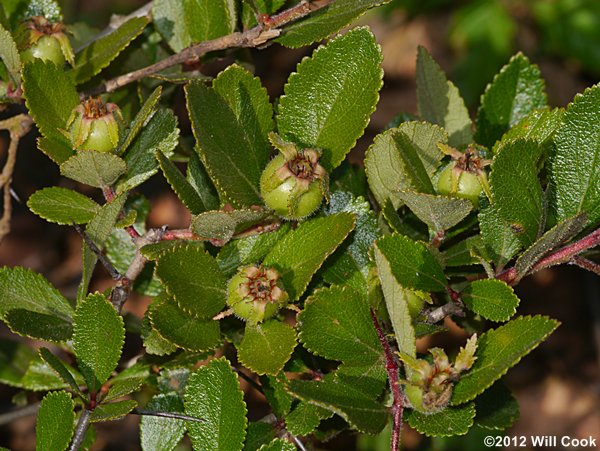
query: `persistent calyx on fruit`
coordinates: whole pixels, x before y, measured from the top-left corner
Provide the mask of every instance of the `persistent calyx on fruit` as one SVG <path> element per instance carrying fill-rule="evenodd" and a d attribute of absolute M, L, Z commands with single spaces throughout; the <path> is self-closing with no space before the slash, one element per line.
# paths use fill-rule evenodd
<path fill-rule="evenodd" d="M 65 26 L 60 22 L 51 22 L 43 16 L 34 16 L 23 22 L 19 27 L 16 34 L 16 40 L 20 54 L 23 63 L 30 62 L 36 59 L 41 59 L 47 61 L 51 61 L 58 65 L 62 65 L 67 61 L 74 66 L 74 53 L 68 38 L 65 33 Z"/>
<path fill-rule="evenodd" d="M 470 200 L 476 208 L 478 206 L 479 198 L 482 191 L 491 199 L 491 195 L 486 173 L 484 167 L 490 164 L 490 161 L 482 158 L 479 153 L 478 149 L 473 146 L 469 146 L 463 153 L 445 144 L 440 143 L 438 146 L 444 153 L 452 157 L 452 161 L 440 172 L 438 180 L 438 193 L 452 195 Z"/>
<path fill-rule="evenodd" d="M 450 364 L 449 360 L 444 350 L 440 348 L 430 348 L 429 352 L 433 355 L 433 363 L 401 353 L 400 358 L 404 364 L 406 379 L 400 381 L 404 386 L 404 392 L 412 407 L 416 410 L 428 414 L 440 411 L 448 405 L 452 394 L 454 382 L 458 380 L 460 374 L 470 369 L 476 360 L 475 353 L 477 349 L 477 336 L 473 335 L 467 342 L 465 347 L 461 348 L 455 360 L 454 364 Z"/>
<path fill-rule="evenodd" d="M 75 150 L 92 150 L 100 152 L 112 152 L 117 146 L 119 142 L 119 138 L 120 128 L 117 120 L 122 121 L 120 110 L 117 105 L 110 103 L 104 104 L 100 98 L 88 98 L 74 108 L 67 123 L 68 130 L 65 134 L 70 140 L 72 145 Z"/>
<path fill-rule="evenodd" d="M 238 317 L 251 324 L 257 324 L 275 315 L 279 309 L 286 305 L 288 299 L 288 295 L 284 288 L 277 270 L 263 266 L 249 266 L 240 269 L 229 282 L 227 304 Z"/>
<path fill-rule="evenodd" d="M 328 195 L 329 180 L 327 171 L 318 163 L 322 152 L 318 149 L 310 148 L 300 149 L 296 144 L 283 141 L 277 134 L 271 133 L 269 137 L 274 147 L 280 150 L 279 154 L 269 162 L 262 174 L 260 184 L 262 197 L 267 206 L 283 218 L 291 220 L 297 220 L 307 217 L 316 211 L 324 198 Z"/>

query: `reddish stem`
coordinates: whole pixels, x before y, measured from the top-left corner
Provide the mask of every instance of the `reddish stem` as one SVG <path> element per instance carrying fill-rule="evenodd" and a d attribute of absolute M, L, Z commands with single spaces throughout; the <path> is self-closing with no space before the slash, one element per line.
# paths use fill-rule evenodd
<path fill-rule="evenodd" d="M 106 201 L 109 202 L 113 201 L 117 197 L 114 189 L 110 186 L 104 186 L 102 189 L 103 194 Z M 127 231 L 131 238 L 137 238 L 142 237 L 133 226 L 129 226 L 124 229 Z M 120 217 L 124 216 L 121 212 Z"/>
<path fill-rule="evenodd" d="M 391 451 L 398 451 L 400 448 L 401 428 L 402 430 L 403 400 L 404 398 L 400 388 L 399 379 L 399 368 L 391 348 L 383 332 L 373 309 L 370 309 L 372 320 L 381 344 L 384 350 L 386 361 L 386 369 L 391 390 L 393 397 L 392 409 L 391 407 L 393 422 L 391 444 Z"/>
<path fill-rule="evenodd" d="M 166 230 L 162 238 L 164 240 L 170 241 L 171 240 L 179 240 L 177 239 L 187 240 L 198 239 L 191 230 L 187 229 L 178 229 L 174 230 Z"/>
<path fill-rule="evenodd" d="M 548 255 L 536 262 L 528 272 L 530 274 L 549 267 L 572 261 L 577 255 L 584 251 L 599 245 L 600 243 L 600 228 L 585 237 Z M 514 267 L 506 270 L 496 276 L 496 278 L 505 282 L 510 285 L 515 284 L 527 274 L 519 275 Z"/>

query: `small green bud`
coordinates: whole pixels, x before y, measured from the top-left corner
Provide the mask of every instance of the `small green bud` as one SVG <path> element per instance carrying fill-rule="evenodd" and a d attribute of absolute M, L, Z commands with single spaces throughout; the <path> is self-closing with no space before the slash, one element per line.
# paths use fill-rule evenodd
<path fill-rule="evenodd" d="M 76 107 L 74 109 L 67 123 L 68 130 L 66 135 L 70 140 L 75 150 L 92 150 L 100 152 L 113 152 L 119 143 L 119 137 L 120 129 L 117 119 L 121 120 L 121 114 L 118 106 L 112 103 L 105 104 L 99 99 L 89 98 Z"/>
<path fill-rule="evenodd" d="M 260 182 L 261 190 L 261 195 L 266 205 L 283 218 L 291 220 L 297 220 L 307 217 L 316 211 L 327 194 L 328 184 L 328 175 L 326 171 L 319 163 L 321 152 L 317 149 L 298 149 L 295 144 L 285 142 L 275 134 L 270 134 L 271 142 L 282 152 L 269 162 L 262 174 Z"/>
<path fill-rule="evenodd" d="M 286 305 L 288 299 L 288 295 L 283 286 L 278 272 L 274 269 L 261 266 L 249 266 L 240 269 L 237 274 L 233 276 L 228 285 L 228 293 L 227 304 L 238 317 L 251 324 L 257 324 L 275 315 L 279 309 Z"/>
<path fill-rule="evenodd" d="M 16 33 L 16 39 L 22 62 L 25 63 L 33 61 L 35 59 L 40 59 L 53 62 L 57 65 L 62 65 L 67 61 L 74 66 L 74 53 L 68 38 L 65 33 L 65 28 L 63 24 L 59 22 L 51 22 L 43 16 L 34 16 L 23 22 L 19 27 Z"/>

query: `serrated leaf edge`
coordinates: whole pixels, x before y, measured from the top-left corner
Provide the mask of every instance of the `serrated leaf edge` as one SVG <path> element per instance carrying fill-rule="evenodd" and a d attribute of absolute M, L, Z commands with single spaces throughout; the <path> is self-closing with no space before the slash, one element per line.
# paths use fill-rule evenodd
<path fill-rule="evenodd" d="M 415 429 L 418 432 L 429 437 L 442 437 L 461 436 L 466 435 L 471 427 L 475 424 L 476 410 L 474 403 L 470 403 L 471 409 L 472 414 L 470 418 L 470 423 L 466 431 L 458 434 L 452 433 L 444 434 L 446 433 L 436 434 L 429 434 L 425 431 L 419 428 L 420 423 L 415 424 L 411 421 L 412 415 L 409 415 L 407 421 L 411 427 Z"/>
<path fill-rule="evenodd" d="M 278 374 L 289 360 L 298 343 L 298 335 L 295 329 L 284 322 L 281 323 L 285 325 L 291 329 L 295 334 L 295 340 L 294 338 L 295 343 L 286 359 L 283 362 L 280 368 L 279 368 L 273 373 L 269 373 L 256 370 L 243 359 L 238 352 L 237 356 L 240 363 L 245 367 L 251 370 L 259 375 L 269 375 L 273 376 Z M 275 321 L 279 321 L 276 318 Z"/>

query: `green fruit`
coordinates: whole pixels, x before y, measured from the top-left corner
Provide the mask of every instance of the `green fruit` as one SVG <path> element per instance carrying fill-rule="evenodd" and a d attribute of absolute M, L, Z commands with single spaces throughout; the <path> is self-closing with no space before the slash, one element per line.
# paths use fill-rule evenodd
<path fill-rule="evenodd" d="M 34 16 L 23 22 L 18 28 L 15 37 L 20 52 L 20 56 L 23 63 L 31 62 L 36 59 L 53 62 L 57 65 L 61 66 L 67 61 L 74 66 L 74 53 L 68 38 L 65 33 L 65 28 L 63 24 L 59 22 L 51 22 L 42 16 Z"/>
<path fill-rule="evenodd" d="M 272 268 L 249 266 L 239 270 L 228 283 L 228 293 L 227 304 L 239 318 L 251 324 L 257 324 L 273 316 L 287 303 L 288 295 L 283 286 L 278 272 Z"/>
<path fill-rule="evenodd" d="M 46 61 L 50 61 L 61 67 L 66 61 L 61 49 L 60 43 L 53 36 L 43 36 L 33 45 L 20 53 L 21 59 L 23 63 L 31 62 L 35 59 L 40 59 Z"/>
<path fill-rule="evenodd" d="M 99 99 L 93 99 L 91 98 L 84 101 L 74 109 L 67 123 L 68 130 L 67 135 L 74 149 L 79 150 L 91 150 L 101 152 L 113 152 L 119 143 L 119 136 L 120 128 L 116 119 L 120 117 L 120 111 L 116 105 L 111 103 L 105 104 Z"/>
<path fill-rule="evenodd" d="M 483 189 L 477 174 L 469 171 L 457 168 L 455 164 L 451 163 L 440 173 L 438 181 L 438 193 L 446 195 L 451 195 L 470 200 L 474 206 L 478 205 L 480 195 Z"/>
<path fill-rule="evenodd" d="M 260 183 L 262 197 L 266 205 L 284 219 L 295 220 L 300 220 L 312 214 L 318 209 L 327 193 L 328 183 L 328 175 L 324 168 L 319 164 L 320 151 L 316 149 L 298 149 L 295 144 L 285 142 L 274 134 L 270 137 L 273 143 L 282 152 L 270 161 L 262 173 Z"/>

